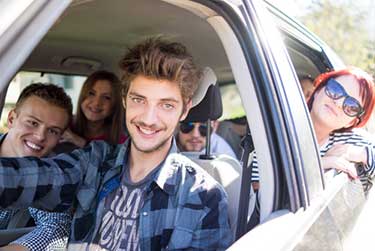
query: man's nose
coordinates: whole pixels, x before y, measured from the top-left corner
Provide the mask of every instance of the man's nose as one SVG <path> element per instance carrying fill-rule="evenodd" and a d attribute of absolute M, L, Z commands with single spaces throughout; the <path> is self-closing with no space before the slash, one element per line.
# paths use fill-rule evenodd
<path fill-rule="evenodd" d="M 43 141 L 46 139 L 47 129 L 41 126 L 40 127 L 39 126 L 34 134 L 38 140 Z"/>
<path fill-rule="evenodd" d="M 148 105 L 145 109 L 143 113 L 142 120 L 144 121 L 141 121 L 149 125 L 156 124 L 158 119 L 158 117 L 157 108 L 151 105 Z"/>
<path fill-rule="evenodd" d="M 195 137 L 200 137 L 201 135 L 199 131 L 199 125 L 197 126 L 198 125 L 194 125 L 194 129 L 192 131 L 192 135 Z"/>

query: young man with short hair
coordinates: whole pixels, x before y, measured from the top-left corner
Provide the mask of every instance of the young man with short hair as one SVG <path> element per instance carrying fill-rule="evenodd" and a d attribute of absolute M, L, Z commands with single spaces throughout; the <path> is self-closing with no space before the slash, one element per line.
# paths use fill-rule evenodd
<path fill-rule="evenodd" d="M 72 105 L 70 97 L 66 94 L 62 88 L 51 84 L 47 84 L 36 83 L 28 86 L 22 91 L 16 103 L 15 108 L 9 112 L 7 121 L 9 130 L 6 134 L 0 136 L 0 157 L 18 157 L 29 156 L 40 157 L 47 156 L 57 144 L 61 136 L 69 124 L 72 116 Z M 61 213 L 47 212 L 33 208 L 28 209 L 30 214 L 34 219 L 36 226 L 34 230 L 18 239 L 11 244 L 0 249 L 1 250 L 25 250 L 36 251 L 51 250 L 54 248 L 63 248 L 66 244 L 69 233 L 71 217 L 69 213 Z M 24 213 L 13 210 L 0 210 L 0 228 L 6 228 L 10 222 L 12 217 L 17 213 Z"/>
<path fill-rule="evenodd" d="M 206 144 L 207 138 L 207 122 L 189 122 L 185 121 L 180 123 L 177 134 L 177 144 L 180 151 L 185 152 L 204 152 Z M 236 155 L 229 144 L 220 136 L 214 131 L 210 136 L 211 144 L 211 153 L 216 154 L 225 154 L 232 157 L 236 159 Z"/>
<path fill-rule="evenodd" d="M 36 201 L 24 199 L 23 203 L 31 204 L 37 202 L 51 209 L 63 209 L 70 204 L 73 196 L 68 193 L 77 189 L 74 215 L 68 250 L 175 250 L 179 249 L 216 250 L 224 250 L 231 244 L 232 238 L 228 218 L 226 193 L 219 184 L 198 166 L 185 157 L 177 153 L 173 133 L 177 124 L 185 118 L 191 106 L 191 99 L 197 87 L 200 72 L 194 64 L 192 58 L 183 45 L 164 41 L 160 39 L 150 39 L 130 49 L 120 63 L 123 73 L 123 102 L 126 112 L 126 123 L 130 138 L 124 145 L 111 146 L 103 142 L 93 142 L 83 149 L 79 149 L 69 154 L 63 154 L 51 159 L 20 159 L 12 160 L 0 159 L 0 189 L 3 196 L 12 187 L 25 185 L 24 181 L 16 180 L 28 169 L 40 171 L 35 175 L 44 179 L 53 186 L 50 191 L 59 194 L 58 198 L 41 198 Z M 12 202 L 17 202 L 21 194 L 16 194 L 12 200 L 0 201 L 0 206 L 6 206 Z M 36 191 L 42 185 L 36 180 L 32 187 Z M 11 177 L 8 182 L 3 180 L 4 176 Z"/>

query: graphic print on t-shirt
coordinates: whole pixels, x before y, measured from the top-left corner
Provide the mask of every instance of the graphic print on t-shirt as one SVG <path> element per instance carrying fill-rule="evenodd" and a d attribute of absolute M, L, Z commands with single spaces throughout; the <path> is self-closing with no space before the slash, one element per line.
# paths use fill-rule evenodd
<path fill-rule="evenodd" d="M 137 187 L 122 185 L 116 190 L 114 198 L 111 196 L 107 197 L 106 203 L 106 211 L 102 219 L 102 222 L 100 230 L 100 247 L 105 250 L 132 251 L 139 251 L 138 217 L 143 201 L 142 193 L 143 193 L 144 184 Z"/>

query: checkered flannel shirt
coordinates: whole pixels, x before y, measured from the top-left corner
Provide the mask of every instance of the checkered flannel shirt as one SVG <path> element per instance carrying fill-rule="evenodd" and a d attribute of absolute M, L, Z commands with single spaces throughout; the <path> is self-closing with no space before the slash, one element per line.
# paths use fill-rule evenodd
<path fill-rule="evenodd" d="M 108 194 L 108 184 L 113 184 L 113 180 L 119 180 L 122 170 L 129 143 L 129 140 L 123 145 L 111 146 L 102 141 L 90 143 L 86 148 L 76 150 L 68 154 L 62 154 L 52 158 L 39 159 L 35 158 L 0 158 L 0 199 L 0 206 L 5 207 L 17 205 L 37 205 L 43 208 L 63 209 L 70 205 L 74 192 L 79 184 L 79 189 L 76 195 L 76 209 L 73 219 L 70 238 L 68 246 L 69 250 L 79 250 L 97 243 L 98 231 L 103 213 L 103 205 L 105 198 L 102 194 Z M 175 153 L 177 149 L 174 144 L 169 154 L 148 189 L 144 205 L 141 210 L 139 235 L 141 250 L 180 249 L 215 250 L 224 250 L 232 243 L 232 233 L 229 226 L 226 195 L 223 189 L 217 182 L 198 166 L 182 155 Z M 110 185 L 110 190 L 118 187 Z"/>
<path fill-rule="evenodd" d="M 24 235 L 12 243 L 21 245 L 27 247 L 31 251 L 47 251 L 51 250 L 62 249 L 66 247 L 67 241 L 69 234 L 71 219 L 71 214 L 66 212 L 59 213 L 43 211 L 35 208 L 30 207 L 28 211 L 30 215 L 34 220 L 36 227 L 32 231 L 25 235 Z M 0 210 L 0 229 L 6 229 L 12 217 L 16 214 L 17 210 Z M 0 143 L 2 143 L 6 136 L 6 134 L 2 134 L 4 135 L 0 135 Z"/>

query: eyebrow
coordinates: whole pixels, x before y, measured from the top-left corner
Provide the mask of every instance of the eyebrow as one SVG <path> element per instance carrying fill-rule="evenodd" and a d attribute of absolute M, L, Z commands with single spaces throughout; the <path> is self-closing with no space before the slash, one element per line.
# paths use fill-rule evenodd
<path fill-rule="evenodd" d="M 41 123 L 45 123 L 43 121 L 36 117 L 32 115 L 27 115 L 27 117 L 29 117 Z M 52 126 L 54 125 L 47 127 L 49 128 L 58 129 L 62 131 L 64 131 L 64 129 L 58 126 Z"/>
<path fill-rule="evenodd" d="M 168 102 L 179 103 L 180 101 L 172 97 L 168 98 L 162 98 L 161 101 L 166 102 Z M 131 96 L 135 96 L 140 98 L 147 99 L 144 95 L 139 94 L 135 92 L 129 92 L 128 95 Z"/>

